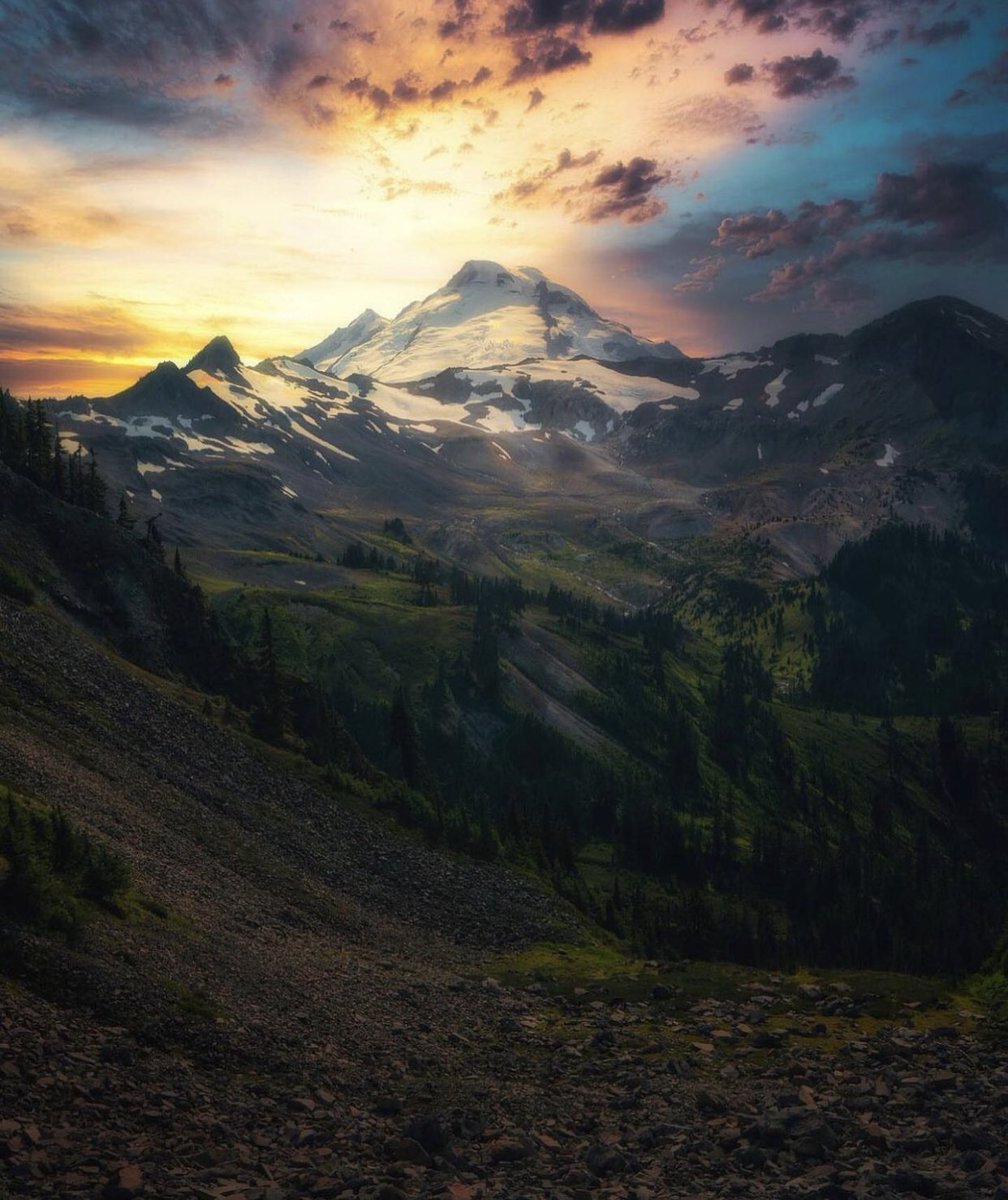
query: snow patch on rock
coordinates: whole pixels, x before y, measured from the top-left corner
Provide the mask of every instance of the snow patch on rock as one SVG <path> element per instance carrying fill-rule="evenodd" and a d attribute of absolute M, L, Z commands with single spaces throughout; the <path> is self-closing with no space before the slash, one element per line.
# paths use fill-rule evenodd
<path fill-rule="evenodd" d="M 765 385 L 764 394 L 766 397 L 766 407 L 775 408 L 779 404 L 780 394 L 784 388 L 786 379 L 790 372 L 788 368 L 783 368 L 779 375 Z"/>

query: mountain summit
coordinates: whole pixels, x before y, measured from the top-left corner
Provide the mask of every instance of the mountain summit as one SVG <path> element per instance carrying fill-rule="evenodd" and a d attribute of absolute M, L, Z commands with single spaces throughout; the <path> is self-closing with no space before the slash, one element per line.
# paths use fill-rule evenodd
<path fill-rule="evenodd" d="M 492 261 L 470 260 L 441 289 L 403 309 L 392 321 L 385 321 L 370 310 L 301 355 L 320 369 L 345 377 L 356 372 L 391 382 L 413 382 L 450 368 L 474 368 L 522 362 L 527 359 L 565 359 L 583 355 L 613 362 L 646 356 L 682 360 L 682 351 L 668 342 L 657 343 L 635 336 L 627 326 L 604 319 L 580 296 L 531 267 L 509 269 Z"/>
<path fill-rule="evenodd" d="M 241 363 L 240 357 L 228 337 L 219 334 L 203 347 L 186 365 L 183 370 L 187 374 L 197 369 L 212 375 L 219 374 L 229 377 L 234 376 Z"/>
<path fill-rule="evenodd" d="M 386 328 L 390 322 L 371 308 L 367 308 L 347 326 L 338 328 L 316 345 L 303 351 L 296 357 L 308 361 L 319 370 L 328 371 L 338 363 L 350 352 Z"/>

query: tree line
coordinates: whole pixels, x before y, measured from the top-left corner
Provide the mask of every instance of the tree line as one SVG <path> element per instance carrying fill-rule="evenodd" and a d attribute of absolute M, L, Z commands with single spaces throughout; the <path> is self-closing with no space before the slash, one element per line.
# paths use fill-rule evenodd
<path fill-rule="evenodd" d="M 85 456 L 80 445 L 70 454 L 64 450 L 58 433 L 46 414 L 41 400 L 18 402 L 6 388 L 0 390 L 0 461 L 17 473 L 23 475 L 62 500 L 101 515 L 106 515 L 107 485 L 98 470 L 94 454 L 90 452 Z"/>

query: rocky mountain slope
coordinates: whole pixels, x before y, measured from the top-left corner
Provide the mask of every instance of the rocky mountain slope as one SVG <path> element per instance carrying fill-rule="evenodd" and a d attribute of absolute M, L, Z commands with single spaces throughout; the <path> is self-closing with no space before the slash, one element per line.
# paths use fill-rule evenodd
<path fill-rule="evenodd" d="M 444 856 L 378 826 L 197 711 L 165 685 L 122 668 L 59 619 L 0 600 L 4 689 L 0 701 L 0 777 L 23 792 L 46 797 L 131 862 L 140 904 L 121 917 L 96 916 L 72 948 L 5 928 L 0 1027 L 0 1189 L 10 1196 L 319 1198 L 397 1200 L 406 1197 L 712 1197 L 743 1192 L 801 1197 L 1001 1196 L 1008 1170 L 998 1123 L 1008 1079 L 972 1008 L 925 985 L 915 993 L 893 978 L 829 975 L 810 983 L 760 972 L 635 962 L 586 944 L 569 914 L 512 872 Z M 554 945 L 545 958 L 526 953 L 546 937 Z"/>

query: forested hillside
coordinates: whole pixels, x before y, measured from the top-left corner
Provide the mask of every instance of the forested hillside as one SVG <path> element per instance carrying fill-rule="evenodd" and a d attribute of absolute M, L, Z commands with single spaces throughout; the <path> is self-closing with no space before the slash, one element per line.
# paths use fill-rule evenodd
<path fill-rule="evenodd" d="M 183 553 L 162 544 L 155 520 L 135 529 L 125 495 L 115 522 L 95 509 L 104 489 L 94 464 L 69 470 L 40 408 L 5 405 L 4 455 L 17 473 L 3 475 L 5 590 L 25 603 L 39 593 L 132 658 L 198 688 L 207 715 L 302 757 L 322 778 L 453 850 L 527 865 L 594 921 L 645 951 L 775 965 L 809 962 L 963 974 L 982 965 L 1006 919 L 999 869 L 1008 841 L 1008 711 L 1005 652 L 1008 586 L 1002 557 L 965 536 L 892 523 L 841 551 L 817 580 L 776 584 L 764 573 L 758 545 L 706 541 L 680 563 L 663 604 L 630 612 L 558 586 L 527 588 L 518 577 L 476 577 L 425 551 L 400 518 L 379 518 L 369 543 L 351 542 L 340 557 L 348 585 L 326 591 L 233 587 L 222 579 L 191 580 Z"/>

